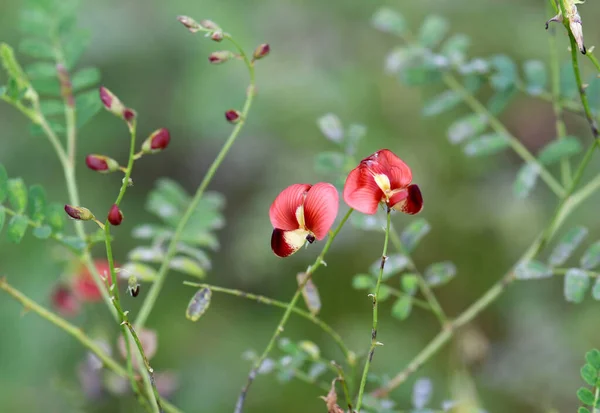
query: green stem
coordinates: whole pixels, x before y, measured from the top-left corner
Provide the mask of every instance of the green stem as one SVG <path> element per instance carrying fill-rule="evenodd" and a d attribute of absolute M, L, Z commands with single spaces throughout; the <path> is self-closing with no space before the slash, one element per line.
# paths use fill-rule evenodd
<path fill-rule="evenodd" d="M 276 342 L 283 330 L 301 294 L 303 287 L 311 278 L 314 273 L 320 266 L 324 264 L 324 258 L 330 247 L 333 241 L 349 218 L 354 209 L 350 209 L 333 232 L 331 232 L 325 245 L 313 264 L 308 268 L 304 280 L 297 289 L 292 299 L 287 306 L 286 310 L 272 336 L 267 346 L 260 357 L 256 360 L 248 376 L 247 381 L 238 398 L 235 409 L 235 413 L 242 413 L 246 396 L 250 387 L 257 375 L 258 370 L 273 348 Z"/>
<path fill-rule="evenodd" d="M 566 275 L 567 273 L 570 269 L 566 268 L 555 268 L 552 270 L 554 275 Z M 579 269 L 579 271 L 583 271 L 585 273 L 591 278 L 596 278 L 600 277 L 600 273 L 592 271 Z"/>
<path fill-rule="evenodd" d="M 337 371 L 338 375 L 338 379 L 342 382 L 342 387 L 346 403 L 350 412 L 354 412 L 352 405 L 352 403 L 348 386 L 347 380 L 342 366 L 333 361 L 332 360 L 332 365 L 334 366 Z"/>
<path fill-rule="evenodd" d="M 598 71 L 600 72 L 600 63 L 597 58 L 593 55 L 591 51 L 587 50 L 589 51 L 586 54 L 586 55 Z"/>
<path fill-rule="evenodd" d="M 418 278 L 420 289 L 427 301 L 428 306 L 434 313 L 443 327 L 448 321 L 448 319 L 433 292 L 422 275 L 418 270 L 408 251 L 405 247 L 396 231 L 393 228 L 390 233 L 391 242 L 398 251 L 405 256 L 408 261 L 409 268 Z"/>
<path fill-rule="evenodd" d="M 211 182 L 217 171 L 231 148 L 235 142 L 247 119 L 255 94 L 255 74 L 254 65 L 243 50 L 236 41 L 226 34 L 225 38 L 232 42 L 242 57 L 248 69 L 250 77 L 250 84 L 247 94 L 246 100 L 242 110 L 241 121 L 237 123 L 221 150 L 209 168 L 198 188 L 190 204 L 181 219 L 169 244 L 157 276 L 144 301 L 135 321 L 135 325 L 139 328 L 143 326 L 153 308 L 156 301 L 165 282 L 170 263 L 177 250 L 177 246 L 180 240 L 189 220 L 196 209 L 206 189 Z"/>
<path fill-rule="evenodd" d="M 540 176 L 553 192 L 559 197 L 563 197 L 565 193 L 564 189 L 560 184 L 544 166 L 529 151 L 515 136 L 511 134 L 503 124 L 474 96 L 461 84 L 457 81 L 455 77 L 449 74 L 444 74 L 443 79 L 447 86 L 461 95 L 463 99 L 475 113 L 485 118 L 495 132 L 507 138 L 510 145 L 515 152 L 526 162 L 536 165 L 539 169 Z"/>
<path fill-rule="evenodd" d="M 371 342 L 367 358 L 366 359 L 359 388 L 356 406 L 356 410 L 360 412 L 369 369 L 376 347 L 382 344 L 377 341 L 378 327 L 378 299 L 380 287 L 382 282 L 385 263 L 388 257 L 387 256 L 388 245 L 390 236 L 391 218 L 389 207 L 387 213 L 385 236 L 378 278 L 374 294 L 370 295 L 373 303 L 373 319 L 371 335 Z"/>
<path fill-rule="evenodd" d="M 208 288 L 214 292 L 218 292 L 234 296 L 245 298 L 256 301 L 260 303 L 286 309 L 289 307 L 289 303 L 284 302 L 260 295 L 249 293 L 239 290 L 226 288 L 208 284 L 202 283 L 184 282 L 185 285 L 201 288 Z M 350 359 L 350 351 L 344 343 L 341 337 L 334 329 L 317 317 L 308 312 L 298 308 L 293 307 L 291 311 L 318 326 L 334 340 L 342 352 L 345 358 L 349 363 Z"/>

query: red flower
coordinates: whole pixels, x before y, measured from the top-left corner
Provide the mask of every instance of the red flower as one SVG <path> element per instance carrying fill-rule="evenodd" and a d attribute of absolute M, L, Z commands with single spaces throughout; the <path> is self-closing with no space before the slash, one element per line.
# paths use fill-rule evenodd
<path fill-rule="evenodd" d="M 412 175 L 410 168 L 392 152 L 386 149 L 382 149 L 361 161 L 358 167 L 352 170 L 346 180 L 343 192 L 343 198 L 348 205 L 360 212 L 367 214 L 375 214 L 379 203 L 383 202 L 389 207 L 410 214 L 415 214 L 421 211 L 423 204 L 422 196 L 419 187 L 411 183 Z"/>
<path fill-rule="evenodd" d="M 82 301 L 91 302 L 95 302 L 100 301 L 102 296 L 95 283 L 90 272 L 84 267 L 82 267 L 81 271 L 78 273 L 73 281 L 73 289 L 75 293 Z M 99 273 L 107 282 L 110 286 L 111 282 L 110 268 L 107 260 L 97 259 L 94 262 L 96 268 Z"/>
<path fill-rule="evenodd" d="M 275 254 L 281 257 L 286 257 L 297 251 L 306 241 L 310 243 L 325 238 L 337 215 L 338 209 L 338 193 L 334 186 L 328 183 L 318 183 L 313 186 L 306 184 L 294 184 L 282 191 L 276 198 L 270 208 L 270 219 L 274 228 L 271 241 L 271 246 Z"/>

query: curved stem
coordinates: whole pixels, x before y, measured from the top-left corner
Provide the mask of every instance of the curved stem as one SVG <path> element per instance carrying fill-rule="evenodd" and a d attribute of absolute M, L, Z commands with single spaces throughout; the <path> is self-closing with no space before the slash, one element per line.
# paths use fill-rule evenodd
<path fill-rule="evenodd" d="M 208 288 L 214 292 L 218 292 L 234 296 L 241 297 L 261 303 L 285 309 L 288 309 L 289 303 L 284 302 L 260 295 L 258 295 L 235 289 L 231 289 L 203 283 L 184 282 L 185 285 L 201 288 Z M 344 343 L 341 337 L 334 329 L 317 317 L 308 312 L 298 308 L 293 307 L 291 311 L 318 326 L 334 340 L 342 352 L 346 360 L 350 361 L 350 351 Z"/>
<path fill-rule="evenodd" d="M 164 284 L 170 263 L 177 250 L 177 245 L 189 220 L 197 207 L 205 191 L 231 148 L 235 142 L 247 119 L 255 94 L 255 72 L 253 63 L 239 45 L 230 35 L 226 34 L 225 38 L 232 42 L 242 57 L 248 69 L 250 77 L 250 84 L 247 94 L 246 100 L 242 110 L 241 121 L 236 125 L 219 153 L 209 168 L 198 188 L 190 204 L 181 219 L 169 244 L 162 263 L 156 278 L 145 299 L 135 321 L 135 325 L 139 328 L 144 325 L 157 299 Z"/>
<path fill-rule="evenodd" d="M 371 295 L 373 303 L 373 320 L 371 336 L 371 343 L 367 359 L 366 359 L 358 394 L 356 406 L 356 410 L 360 412 L 368 373 L 375 349 L 379 345 L 383 345 L 377 341 L 378 325 L 378 297 L 386 260 L 387 260 L 387 254 L 391 222 L 391 215 L 388 207 L 385 235 L 379 274 L 374 294 Z"/>
<path fill-rule="evenodd" d="M 273 348 L 292 312 L 301 294 L 304 285 L 311 279 L 312 275 L 320 266 L 324 264 L 324 258 L 330 247 L 333 241 L 349 218 L 354 209 L 350 209 L 343 218 L 335 230 L 330 234 L 328 239 L 321 252 L 312 265 L 308 268 L 304 280 L 299 286 L 292 299 L 287 306 L 286 310 L 272 336 L 267 346 L 260 357 L 256 360 L 248 376 L 247 381 L 238 398 L 235 409 L 235 413 L 242 413 L 244 404 L 247 393 L 258 372 L 258 370 Z"/>

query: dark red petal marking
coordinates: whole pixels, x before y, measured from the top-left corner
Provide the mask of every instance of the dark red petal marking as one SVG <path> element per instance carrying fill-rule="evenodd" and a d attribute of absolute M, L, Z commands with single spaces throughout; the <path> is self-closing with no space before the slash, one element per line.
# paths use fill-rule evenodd
<path fill-rule="evenodd" d="M 282 257 L 287 257 L 291 255 L 299 249 L 299 247 L 289 244 L 285 238 L 285 231 L 281 229 L 275 228 L 273 231 L 271 241 L 271 247 L 273 251 L 277 256 Z"/>
<path fill-rule="evenodd" d="M 296 211 L 304 202 L 305 194 L 312 186 L 308 184 L 294 184 L 283 190 L 275 199 L 270 208 L 269 214 L 271 223 L 274 228 L 278 228 L 285 231 L 294 230 L 300 228 L 300 226 L 296 217 Z"/>
<path fill-rule="evenodd" d="M 407 189 L 407 195 L 405 199 L 400 202 L 393 205 L 393 208 L 403 212 L 407 214 L 413 215 L 418 213 L 422 210 L 423 206 L 423 200 L 421 192 L 417 185 L 410 185 Z"/>
<path fill-rule="evenodd" d="M 369 214 L 376 214 L 378 205 L 383 195 L 382 191 L 374 180 L 373 177 L 365 165 L 361 163 L 358 167 L 351 171 L 346 180 L 343 192 L 343 199 L 350 207 L 362 213 Z"/>
<path fill-rule="evenodd" d="M 306 228 L 311 231 L 318 240 L 324 239 L 327 235 L 329 230 L 333 224 L 337 215 L 339 206 L 339 198 L 337 190 L 332 184 L 326 183 L 318 183 L 311 187 L 306 196 L 304 204 L 304 213 Z"/>

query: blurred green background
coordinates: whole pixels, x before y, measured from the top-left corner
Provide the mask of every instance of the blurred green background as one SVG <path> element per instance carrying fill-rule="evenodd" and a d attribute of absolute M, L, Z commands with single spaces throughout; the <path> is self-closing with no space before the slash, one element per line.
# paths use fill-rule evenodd
<path fill-rule="evenodd" d="M 235 36 L 247 50 L 268 41 L 273 53 L 257 65 L 258 97 L 242 134 L 210 187 L 225 194 L 227 226 L 218 233 L 223 248 L 215 256 L 208 282 L 289 300 L 296 287 L 296 273 L 305 269 L 321 249 L 318 244 L 283 261 L 271 253 L 268 207 L 279 191 L 293 182 L 317 182 L 312 160 L 319 151 L 334 149 L 317 129 L 316 120 L 326 112 L 336 112 L 345 123 L 358 122 L 369 127 L 357 153 L 362 158 L 383 147 L 392 149 L 412 167 L 415 182 L 423 189 L 426 207 L 422 213 L 433 229 L 413 256 L 421 269 L 435 261 L 454 260 L 459 277 L 437 292 L 448 314 L 457 315 L 509 269 L 552 214 L 557 201 L 541 182 L 528 200 L 515 200 L 511 186 L 522 161 L 509 152 L 490 158 L 468 159 L 445 139 L 447 126 L 467 109 L 458 109 L 444 116 L 423 120 L 420 114 L 423 101 L 440 89 L 407 88 L 383 71 L 385 56 L 398 40 L 375 30 L 369 22 L 374 11 L 385 5 L 402 12 L 416 31 L 425 15 L 435 13 L 449 18 L 453 33 L 462 32 L 472 37 L 471 55 L 508 54 L 520 62 L 533 58 L 548 60 L 548 34 L 542 27 L 549 17 L 544 0 L 458 0 L 382 1 L 304 0 L 220 1 L 82 0 L 79 24 L 92 32 L 92 45 L 80 66 L 93 65 L 102 69 L 103 83 L 138 111 L 142 137 L 161 126 L 171 129 L 172 143 L 166 153 L 139 161 L 134 172 L 134 184 L 122 205 L 126 219 L 114 232 L 116 260 L 123 262 L 135 241 L 129 235 L 134 225 L 154 219 L 144 210 L 145 196 L 159 177 L 171 177 L 193 192 L 231 128 L 222 118 L 225 110 L 242 106 L 248 76 L 241 64 L 208 65 L 207 55 L 221 46 L 186 31 L 175 19 L 180 14 L 212 19 Z M 469 372 L 483 406 L 490 412 L 574 412 L 577 406 L 575 391 L 582 383 L 578 373 L 586 350 L 599 345 L 598 307 L 589 296 L 582 305 L 565 304 L 560 279 L 517 283 L 406 383 L 391 395 L 401 408 L 410 406 L 411 385 L 417 377 L 431 377 L 435 385 L 435 405 L 450 396 L 451 384 L 459 371 Z M 171 401 L 187 412 L 231 412 L 251 365 L 240 356 L 248 349 L 263 350 L 282 313 L 278 309 L 215 293 L 208 313 L 196 324 L 184 319 L 185 308 L 194 290 L 181 284 L 185 277 L 172 273 L 147 325 L 159 332 L 158 353 L 151 362 L 157 371 L 171 370 L 178 374 L 179 386 Z M 139 412 L 132 398 L 86 401 L 80 393 L 77 366 L 85 356 L 84 348 L 64 333 L 32 313 L 24 316 L 22 306 L 0 293 L 0 412 Z M 381 253 L 382 235 L 361 232 L 349 226 L 344 229 L 315 278 L 323 301 L 322 318 L 340 332 L 352 350 L 363 352 L 370 343 L 371 304 L 364 291 L 352 290 L 352 275 L 366 271 Z M 50 201 L 67 202 L 61 168 L 45 139 L 30 136 L 26 119 L 5 103 L 0 106 L 0 160 L 12 176 L 22 176 L 28 184 L 40 183 L 47 189 Z M 91 173 L 83 163 L 85 153 L 104 153 L 120 160 L 126 159 L 128 138 L 121 123 L 103 111 L 80 132 L 78 177 L 83 204 L 93 210 L 107 210 L 118 190 L 119 178 Z M 56 261 L 54 245 L 28 237 L 19 246 L 0 240 L 0 275 L 6 275 L 9 282 L 47 307 L 51 290 L 64 267 Z M 417 311 L 404 323 L 389 317 L 391 302 L 382 304 L 378 339 L 386 345 L 376 352 L 372 372 L 391 375 L 401 370 L 438 331 L 438 323 L 428 312 Z M 259 376 L 248 396 L 246 412 L 325 412 L 320 390 L 298 381 L 279 384 L 273 375 Z M 534 152 L 554 137 L 554 120 L 550 104 L 522 97 L 501 116 L 508 128 Z M 73 321 L 91 335 L 115 341 L 118 330 L 101 304 L 91 305 Z M 319 344 L 325 357 L 340 360 L 340 353 L 329 338 L 307 321 L 293 316 L 283 335 L 295 340 L 309 339 Z M 0 6 L 0 39 L 16 46 L 20 38 L 17 22 L 20 0 L 3 0 Z M 597 195 L 571 217 L 565 226 L 583 224 L 590 226 L 589 242 L 596 240 L 599 228 Z M 580 6 L 588 48 L 597 42 L 599 31 L 593 23 L 600 10 L 596 2 Z M 588 125 L 577 117 L 566 118 L 570 133 L 590 142 Z M 464 344 L 473 340 L 483 345 L 483 354 L 464 358 Z M 125 306 L 135 315 L 141 300 L 126 297 Z M 566 39 L 559 30 L 560 54 L 567 61 Z M 393 224 L 402 227 L 413 218 L 395 214 Z M 586 176 L 593 176 L 600 168 L 596 158 Z"/>

